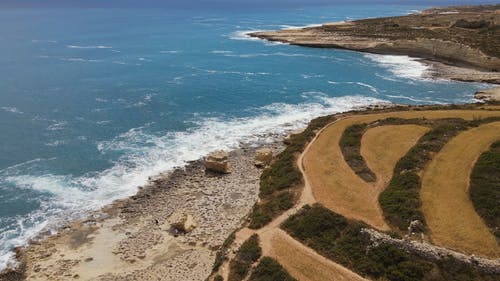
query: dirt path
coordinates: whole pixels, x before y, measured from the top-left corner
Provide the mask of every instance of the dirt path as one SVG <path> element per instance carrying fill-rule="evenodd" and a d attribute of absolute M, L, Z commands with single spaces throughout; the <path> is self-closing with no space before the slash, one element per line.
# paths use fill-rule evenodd
<path fill-rule="evenodd" d="M 305 175 L 303 164 L 303 158 L 317 138 L 319 134 L 319 132 L 306 147 L 297 160 L 297 164 L 301 172 L 304 176 L 304 186 L 298 201 L 295 206 L 287 211 L 259 230 L 254 230 L 247 228 L 243 228 L 236 233 L 235 244 L 238 247 L 252 235 L 256 233 L 260 239 L 260 245 L 262 248 L 262 256 L 269 256 L 274 258 L 280 262 L 288 272 L 298 280 L 314 281 L 333 280 L 331 281 L 363 280 L 367 280 L 346 268 L 322 256 L 309 247 L 305 246 L 291 237 L 280 229 L 280 225 L 288 218 L 296 213 L 305 205 L 311 205 L 316 203 L 309 180 Z M 229 269 L 229 263 L 225 262 L 222 266 L 221 275 L 227 280 Z M 326 127 L 318 131 L 322 132 Z M 298 256 L 302 257 L 297 260 Z M 293 256 L 290 251 L 293 251 Z"/>
<path fill-rule="evenodd" d="M 470 200 L 468 191 L 471 172 L 478 157 L 483 152 L 495 141 L 500 139 L 500 122 L 494 122 L 463 132 L 446 144 L 431 162 L 423 174 L 421 194 L 423 211 L 431 232 L 431 237 L 436 244 L 474 254 L 494 258 L 500 257 L 500 248 L 497 242 L 475 210 Z"/>
<path fill-rule="evenodd" d="M 340 265 L 329 260 L 320 255 L 310 248 L 289 236 L 286 232 L 276 229 L 271 237 L 272 247 L 268 256 L 277 259 L 279 263 L 285 267 L 290 274 L 300 281 L 366 281 L 366 279 Z"/>
<path fill-rule="evenodd" d="M 349 116 L 325 127 L 320 133 L 309 150 L 304 153 L 303 165 L 305 173 L 304 177 L 309 180 L 313 194 L 317 201 L 327 208 L 348 218 L 360 220 L 380 230 L 390 230 L 383 218 L 382 212 L 378 202 L 379 191 L 375 188 L 358 177 L 349 166 L 344 159 L 338 143 L 342 134 L 347 127 L 353 124 L 371 122 L 389 117 L 410 118 L 423 118 L 434 119 L 455 117 L 470 120 L 477 118 L 483 118 L 491 116 L 500 116 L 500 111 L 462 110 L 441 110 L 439 111 L 408 111 Z"/>
<path fill-rule="evenodd" d="M 325 280 L 366 280 L 348 269 L 320 255 L 310 248 L 301 244 L 280 229 L 280 224 L 296 213 L 306 204 L 324 203 L 326 199 L 317 193 L 320 187 L 314 185 L 313 177 L 310 172 L 314 169 L 306 164 L 306 157 L 309 157 L 309 161 L 316 161 L 326 164 L 320 157 L 314 158 L 309 155 L 319 147 L 318 140 L 326 138 L 331 134 L 330 129 L 340 124 L 345 128 L 348 124 L 368 122 L 390 117 L 411 118 L 436 118 L 458 117 L 468 120 L 479 117 L 500 116 L 500 111 L 462 110 L 446 111 L 409 111 L 353 116 L 346 117 L 333 122 L 321 129 L 307 146 L 297 160 L 297 164 L 303 176 L 304 186 L 300 197 L 296 205 L 259 230 L 244 228 L 237 232 L 234 244 L 236 249 L 255 232 L 259 235 L 263 256 L 270 256 L 278 260 L 292 276 L 300 280 L 320 281 Z M 226 281 L 230 263 L 226 261 L 222 266 L 220 272 Z M 373 196 L 370 204 L 378 206 L 378 196 Z M 317 272 L 307 273 L 316 268 L 321 268 Z M 332 146 L 338 147 L 338 140 Z M 349 169 L 353 176 L 357 177 L 350 168 Z M 382 220 L 382 226 L 388 228 Z M 301 259 L 293 258 L 300 255 Z M 330 175 L 329 171 L 323 175 Z M 418 133 L 423 134 L 422 129 Z M 339 157 L 343 162 L 343 156 Z M 327 274 L 321 273 L 321 271 L 327 272 Z M 373 186 L 368 187 L 375 190 Z"/>
<path fill-rule="evenodd" d="M 405 155 L 416 143 L 420 137 L 429 131 L 430 129 L 426 127 L 415 125 L 389 125 L 370 128 L 363 135 L 361 141 L 361 147 L 360 152 L 365 160 L 368 167 L 376 174 L 377 178 L 375 186 L 380 193 L 388 184 L 392 177 L 394 168 L 399 159 Z"/>

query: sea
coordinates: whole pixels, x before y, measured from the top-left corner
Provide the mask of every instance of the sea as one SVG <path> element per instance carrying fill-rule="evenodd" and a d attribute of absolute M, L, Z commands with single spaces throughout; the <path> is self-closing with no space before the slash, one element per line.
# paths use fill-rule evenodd
<path fill-rule="evenodd" d="M 375 103 L 438 104 L 474 102 L 473 93 L 487 85 L 424 78 L 430 69 L 412 57 L 367 54 L 343 50 L 307 48 L 267 42 L 249 37 L 247 32 L 298 27 L 370 17 L 402 15 L 422 10 L 424 6 L 370 5 L 364 4 L 301 8 L 223 9 L 83 9 L 1 9 L 0 15 L 0 270 L 13 263 L 13 248 L 24 245 L 39 233 L 54 231 L 69 220 L 79 218 L 117 199 L 131 196 L 151 177 L 197 159 L 216 149 L 231 150 L 243 144 L 254 145 L 272 142 L 288 132 L 303 127 L 314 117 L 340 112 Z"/>

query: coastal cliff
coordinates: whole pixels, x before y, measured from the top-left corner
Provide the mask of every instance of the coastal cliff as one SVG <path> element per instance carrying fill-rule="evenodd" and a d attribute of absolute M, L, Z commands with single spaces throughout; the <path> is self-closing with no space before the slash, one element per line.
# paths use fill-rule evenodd
<path fill-rule="evenodd" d="M 248 34 L 253 37 L 296 45 L 321 48 L 336 48 L 381 54 L 409 55 L 425 59 L 437 64 L 436 71 L 442 73 L 442 77 L 458 80 L 500 83 L 500 9 L 500 5 L 486 5 L 480 6 L 440 8 L 426 10 L 421 13 L 395 17 L 379 18 L 333 23 L 326 23 L 320 26 L 274 31 L 255 32 Z M 475 69 L 467 74 L 463 73 L 462 67 Z"/>

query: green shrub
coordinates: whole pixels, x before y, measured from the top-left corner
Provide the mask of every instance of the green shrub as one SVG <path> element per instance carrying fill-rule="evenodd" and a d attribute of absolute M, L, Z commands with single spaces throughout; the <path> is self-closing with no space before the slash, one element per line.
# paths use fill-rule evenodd
<path fill-rule="evenodd" d="M 226 259 L 227 251 L 228 249 L 235 239 L 235 232 L 232 232 L 226 239 L 218 251 L 217 251 L 213 267 L 212 268 L 212 272 L 216 272 Z"/>
<path fill-rule="evenodd" d="M 289 274 L 278 262 L 273 259 L 269 257 L 264 257 L 260 262 L 253 272 L 249 280 L 252 281 L 295 281 L 296 279 L 289 275 Z"/>
<path fill-rule="evenodd" d="M 224 278 L 220 275 L 218 275 L 214 277 L 214 281 L 224 281 Z"/>
<path fill-rule="evenodd" d="M 296 166 L 296 156 L 303 151 L 308 142 L 314 138 L 317 130 L 322 128 L 335 120 L 335 116 L 323 116 L 315 119 L 311 121 L 306 129 L 302 133 L 291 136 L 287 148 L 277 156 L 274 162 L 271 166 L 264 170 L 260 178 L 260 190 L 259 195 L 261 202 L 255 205 L 250 216 L 250 222 L 249 227 L 253 229 L 261 228 L 295 204 L 295 199 L 294 190 L 299 188 L 302 183 L 302 175 L 300 171 Z"/>
<path fill-rule="evenodd" d="M 243 243 L 236 254 L 235 258 L 230 262 L 230 269 L 228 277 L 228 281 L 239 281 L 244 279 L 247 275 L 253 263 L 254 263 L 260 258 L 262 251 L 259 245 L 259 240 L 257 234 L 254 234 L 247 240 Z"/>
<path fill-rule="evenodd" d="M 268 196 L 264 201 L 259 204 L 254 205 L 254 207 L 250 217 L 251 218 L 249 228 L 253 229 L 257 229 L 262 227 L 271 221 L 275 217 L 287 210 L 293 207 L 295 203 L 295 198 L 293 192 L 284 191 L 279 193 L 274 193 Z"/>
<path fill-rule="evenodd" d="M 483 273 L 466 264 L 453 259 L 446 259 L 439 262 L 434 262 L 423 259 L 417 255 L 408 253 L 392 245 L 386 244 L 372 244 L 368 235 L 361 232 L 362 228 L 368 228 L 364 223 L 347 219 L 317 204 L 312 206 L 306 206 L 283 223 L 281 227 L 297 240 L 310 247 L 322 255 L 362 275 L 374 280 L 406 281 L 429 280 L 495 280 L 496 275 Z"/>
<path fill-rule="evenodd" d="M 366 130 L 368 125 L 366 124 L 355 124 L 350 126 L 345 129 L 339 142 L 339 145 L 343 154 L 345 160 L 355 173 L 359 176 L 364 180 L 368 182 L 374 182 L 376 179 L 376 175 L 369 168 L 360 153 L 361 141 L 362 136 Z"/>
<path fill-rule="evenodd" d="M 496 237 L 500 240 L 500 140 L 491 145 L 490 149 L 482 154 L 477 161 L 473 169 L 470 180 L 470 197 L 476 211 L 480 215 Z"/>

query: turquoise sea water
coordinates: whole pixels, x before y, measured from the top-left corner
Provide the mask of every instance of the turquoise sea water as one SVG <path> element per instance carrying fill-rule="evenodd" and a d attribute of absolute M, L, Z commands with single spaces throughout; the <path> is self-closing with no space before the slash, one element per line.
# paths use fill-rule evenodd
<path fill-rule="evenodd" d="M 197 159 L 216 148 L 231 149 L 241 144 L 272 141 L 276 136 L 303 126 L 313 117 L 343 111 L 376 102 L 389 102 L 418 104 L 471 102 L 473 92 L 485 85 L 423 79 L 422 74 L 428 69 L 409 57 L 370 55 L 341 50 L 315 49 L 269 43 L 245 37 L 245 31 L 274 29 L 359 18 L 405 14 L 424 7 L 381 5 L 363 5 L 296 9 L 232 10 L 219 11 L 207 10 L 68 9 L 38 10 L 14 9 L 0 11 L 0 169 L 0 269 L 7 265 L 12 256 L 11 249 L 24 243 L 39 231 L 51 229 L 68 219 L 78 217 L 115 199 L 132 195 L 150 176 Z"/>

